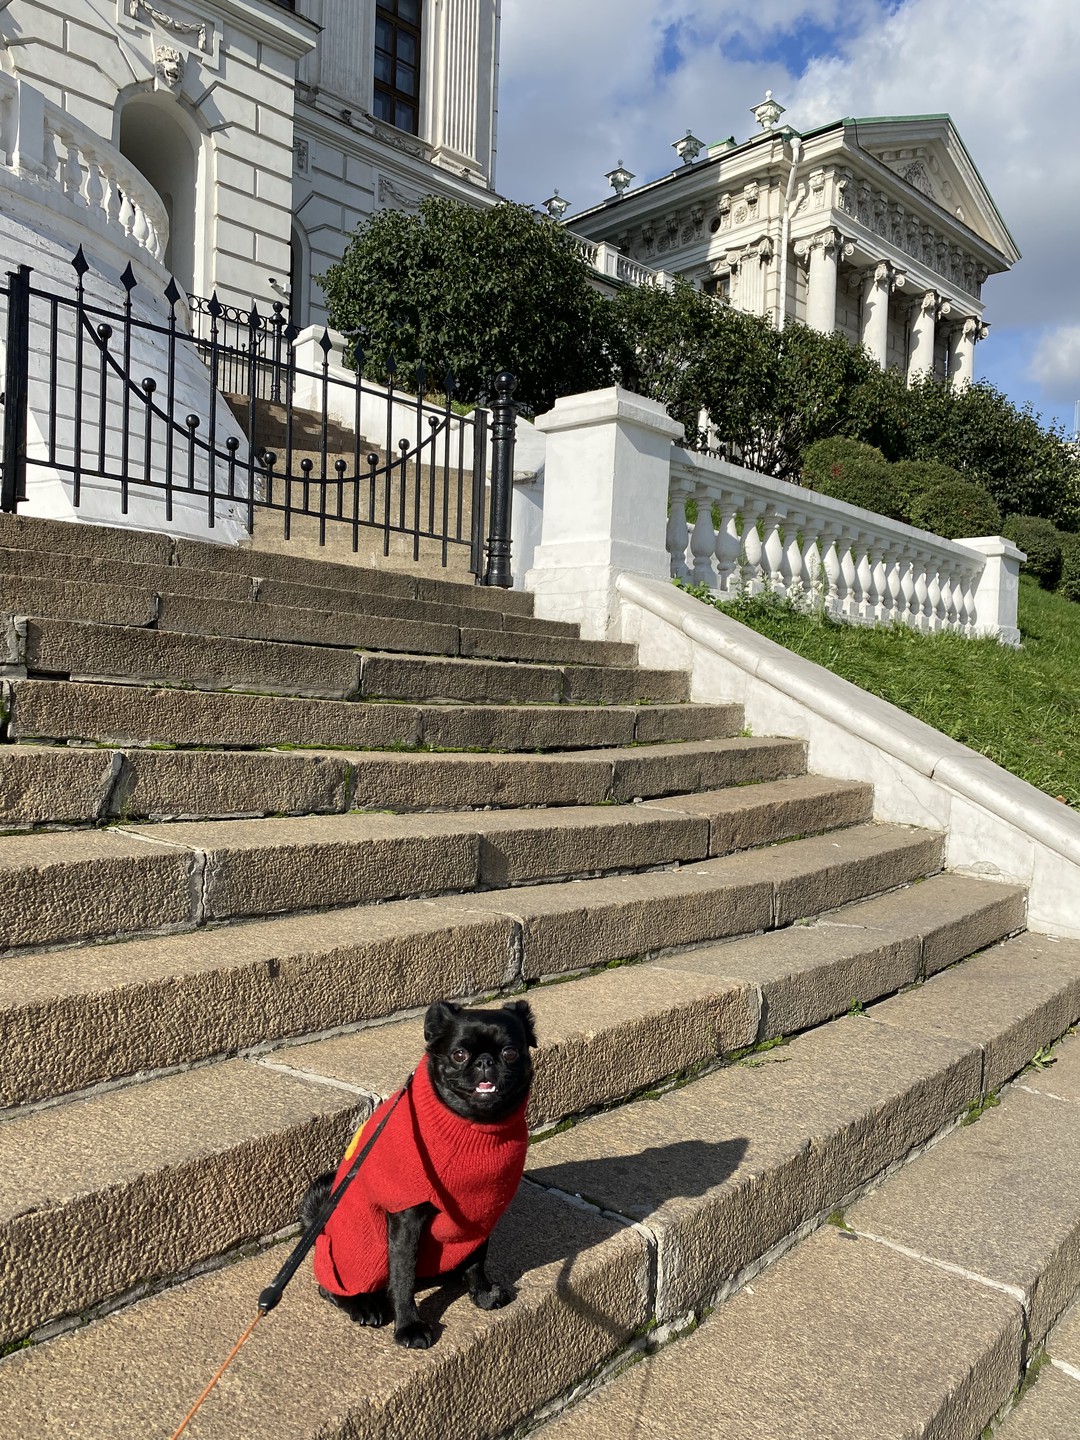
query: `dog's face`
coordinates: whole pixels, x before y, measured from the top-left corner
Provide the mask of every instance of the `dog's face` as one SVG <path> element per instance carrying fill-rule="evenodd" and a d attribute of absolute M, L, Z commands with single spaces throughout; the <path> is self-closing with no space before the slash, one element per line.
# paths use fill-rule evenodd
<path fill-rule="evenodd" d="M 424 1031 L 431 1078 L 438 1097 L 456 1114 L 470 1120 L 485 1123 L 497 1122 L 511 1113 L 527 1095 L 532 1076 L 530 1048 L 536 1045 L 533 1017 L 528 1001 L 515 1001 L 495 1010 L 467 1010 L 442 1000 L 430 1006 L 425 1016 Z"/>

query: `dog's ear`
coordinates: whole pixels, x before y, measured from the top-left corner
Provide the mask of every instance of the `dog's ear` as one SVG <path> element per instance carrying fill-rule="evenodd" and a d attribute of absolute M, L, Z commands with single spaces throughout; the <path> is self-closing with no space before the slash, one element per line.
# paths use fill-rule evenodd
<path fill-rule="evenodd" d="M 531 1048 L 536 1048 L 538 1043 L 536 1038 L 534 1017 L 529 1002 L 525 1000 L 518 1000 L 504 1004 L 503 1008 L 515 1014 L 522 1024 L 528 1044 Z"/>
<path fill-rule="evenodd" d="M 424 1038 L 428 1045 L 434 1044 L 444 1037 L 454 1028 L 461 1014 L 460 1007 L 448 1001 L 437 1001 L 430 1005 L 425 1015 L 424 1024 Z"/>

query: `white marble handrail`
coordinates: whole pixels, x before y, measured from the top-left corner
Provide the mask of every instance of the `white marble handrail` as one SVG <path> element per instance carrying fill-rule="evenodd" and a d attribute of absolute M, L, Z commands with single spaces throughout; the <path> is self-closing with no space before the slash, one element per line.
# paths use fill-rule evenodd
<path fill-rule="evenodd" d="M 165 206 L 149 182 L 111 145 L 23 80 L 0 71 L 0 156 L 10 184 L 56 208 L 65 208 L 83 220 L 93 217 L 98 226 L 118 232 L 131 244 L 157 261 L 163 261 L 170 231 Z"/>
<path fill-rule="evenodd" d="M 952 542 L 817 493 L 722 460 L 675 448 L 672 453 L 667 545 L 673 578 L 704 584 L 719 595 L 756 594 L 766 590 L 846 622 L 867 624 L 899 622 L 923 632 L 955 631 L 965 635 L 992 634 L 1016 644 L 1015 574 L 1022 556 L 1004 540 Z M 686 504 L 692 499 L 697 506 L 696 521 L 687 521 Z M 1004 586 L 1000 572 L 1002 561 L 1008 573 Z"/>

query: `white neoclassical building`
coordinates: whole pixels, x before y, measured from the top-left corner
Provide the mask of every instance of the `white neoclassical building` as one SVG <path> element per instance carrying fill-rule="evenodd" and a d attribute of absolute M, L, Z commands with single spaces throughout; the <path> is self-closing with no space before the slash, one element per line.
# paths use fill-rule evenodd
<path fill-rule="evenodd" d="M 682 162 L 670 174 L 635 189 L 623 161 L 607 176 L 616 194 L 604 202 L 566 219 L 569 228 L 597 246 L 593 263 L 614 279 L 640 283 L 652 271 L 681 275 L 745 311 L 770 317 L 779 327 L 792 317 L 826 333 L 841 332 L 885 365 L 962 381 L 974 376 L 974 343 L 985 336 L 983 286 L 989 276 L 1006 271 L 1020 258 L 1015 243 L 948 115 L 843 119 L 801 134 L 777 123 L 783 110 L 769 95 L 753 112 L 761 129 L 742 144 L 731 138 L 707 147 L 690 134 L 673 144 Z M 564 204 L 555 193 L 548 209 L 560 214 Z"/>
<path fill-rule="evenodd" d="M 0 162 L 23 209 L 65 240 L 120 222 L 145 262 L 163 265 L 185 290 L 239 305 L 279 298 L 291 282 L 294 319 L 303 325 L 324 315 L 313 277 L 339 258 L 354 227 L 378 208 L 414 208 L 426 193 L 490 204 L 494 164 L 499 0 L 8 0 L 0 5 Z"/>

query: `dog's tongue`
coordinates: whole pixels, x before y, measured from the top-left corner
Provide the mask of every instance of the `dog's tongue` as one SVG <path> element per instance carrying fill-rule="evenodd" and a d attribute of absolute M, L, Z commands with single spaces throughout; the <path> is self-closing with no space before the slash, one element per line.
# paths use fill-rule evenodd
<path fill-rule="evenodd" d="M 497 1088 L 495 1084 L 489 1081 L 480 1081 L 475 1088 L 475 1093 L 482 1094 L 492 1094 L 496 1092 Z"/>

